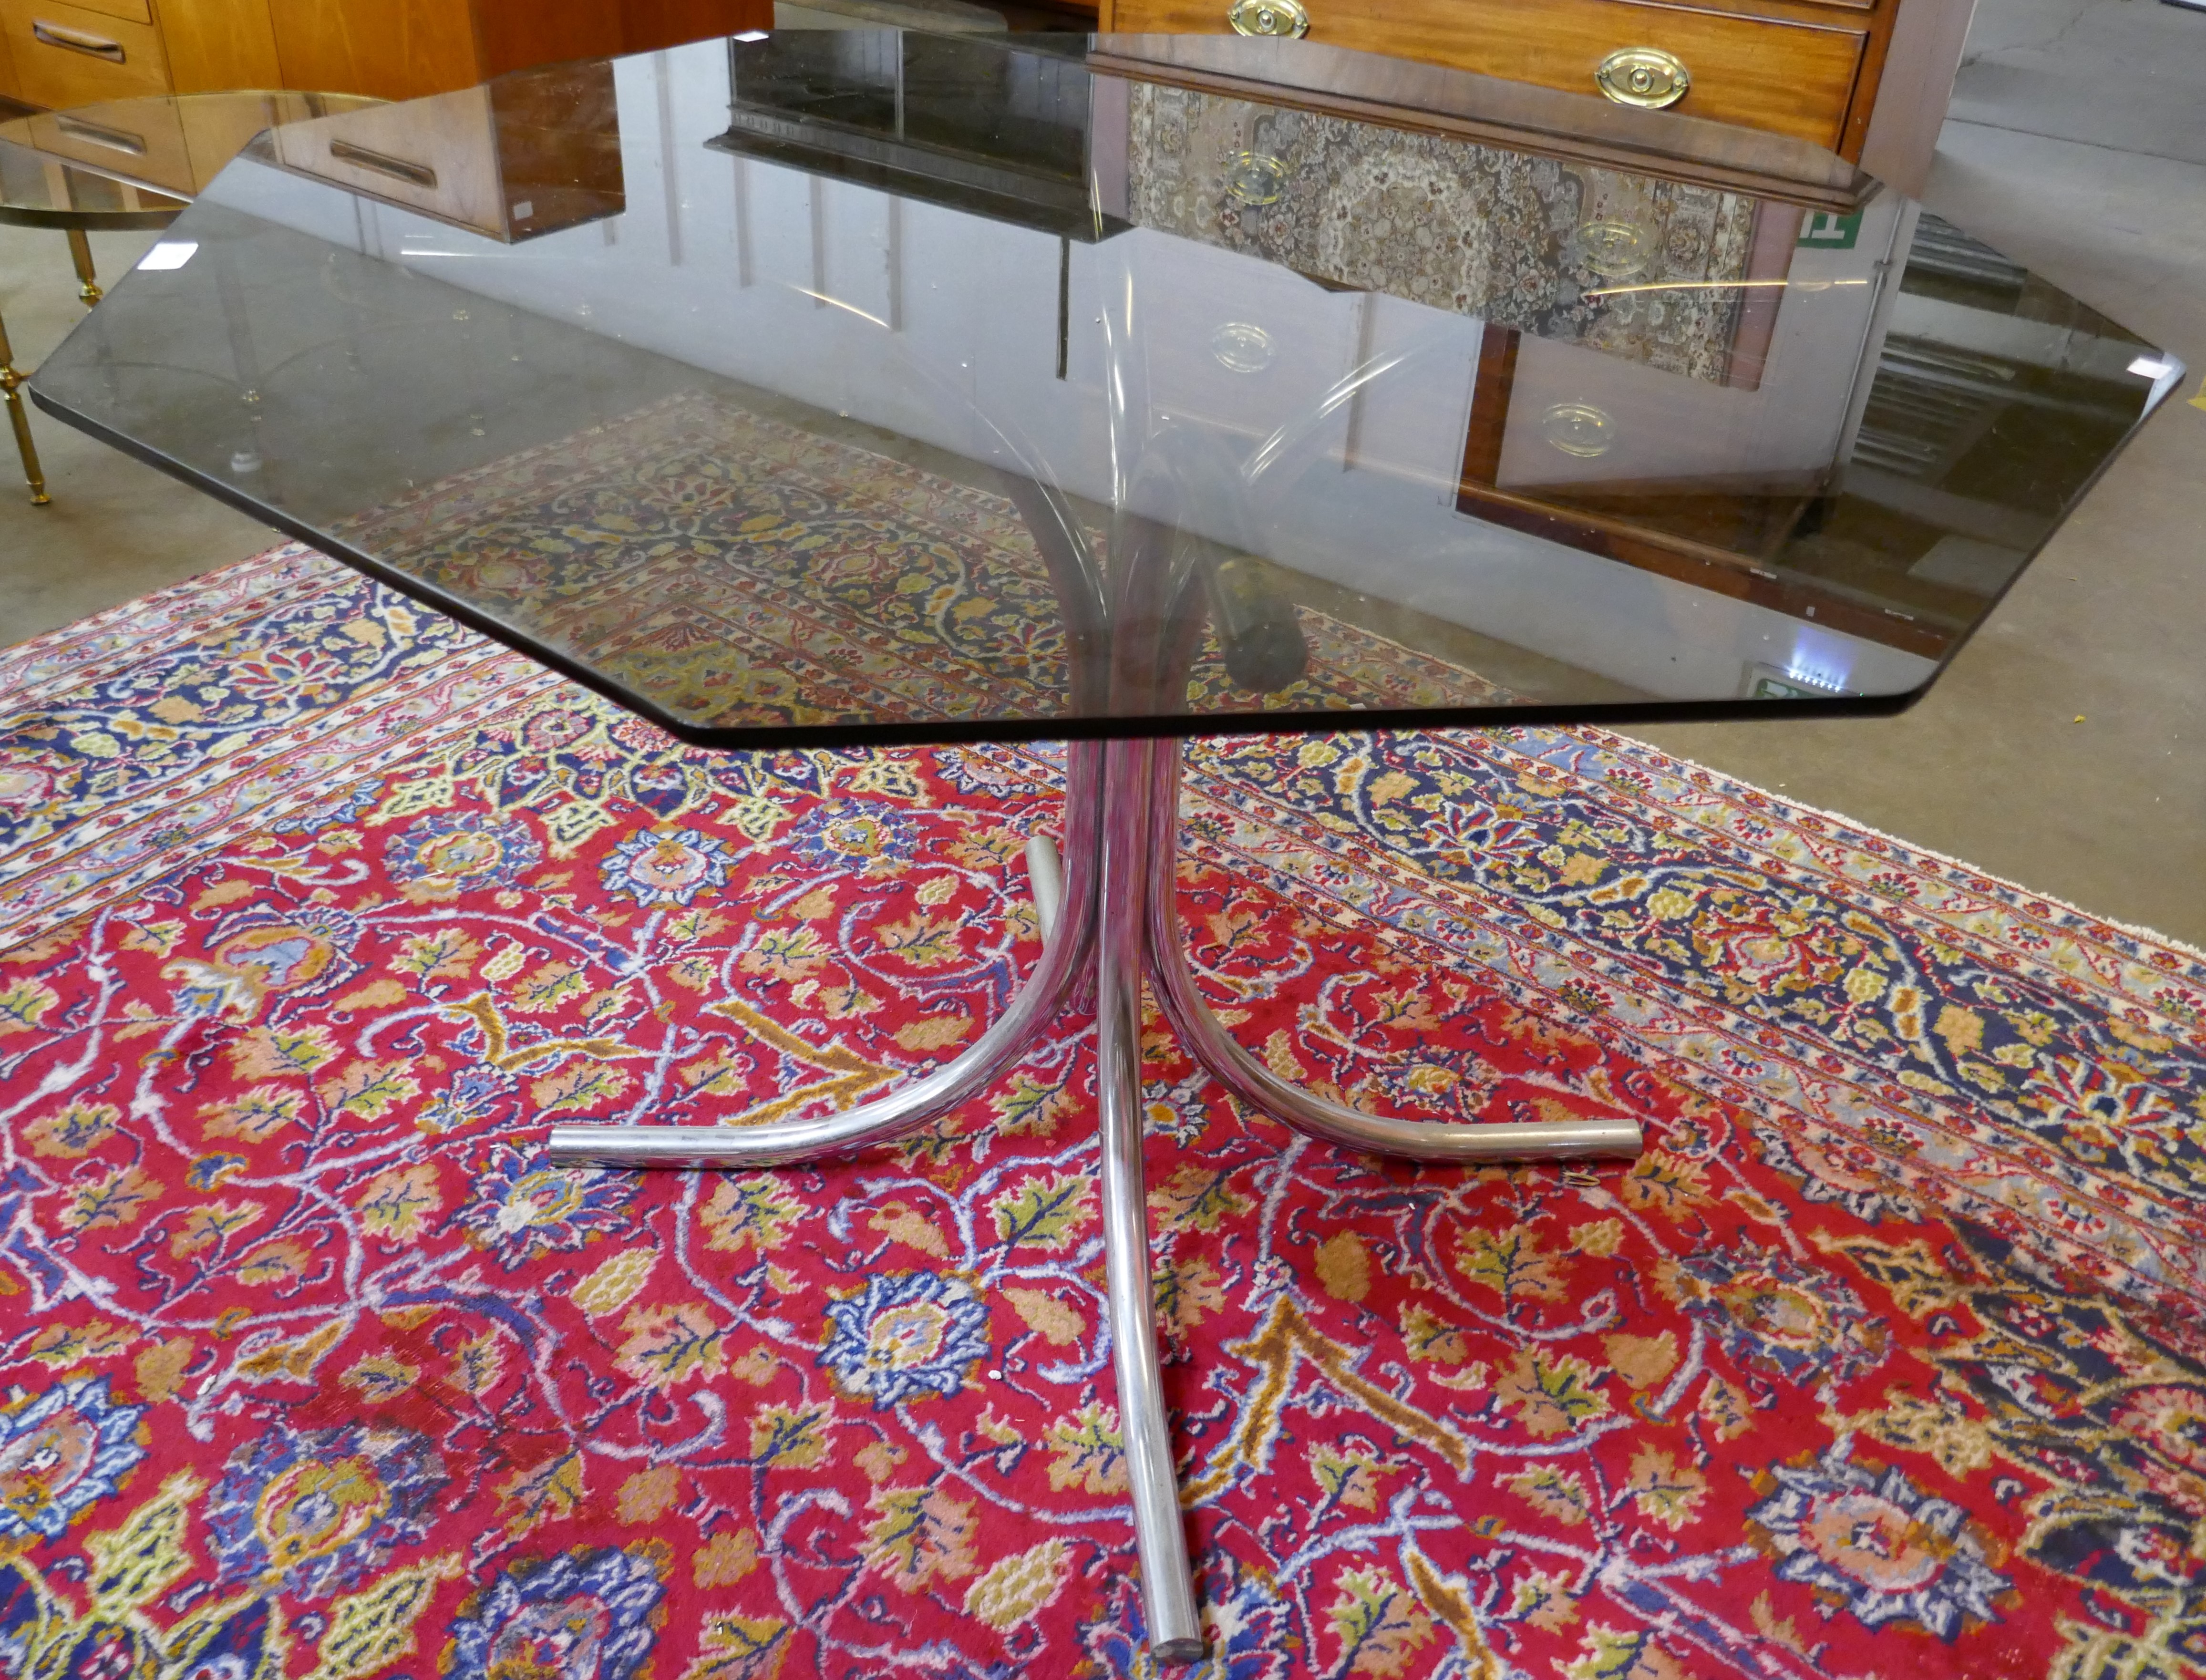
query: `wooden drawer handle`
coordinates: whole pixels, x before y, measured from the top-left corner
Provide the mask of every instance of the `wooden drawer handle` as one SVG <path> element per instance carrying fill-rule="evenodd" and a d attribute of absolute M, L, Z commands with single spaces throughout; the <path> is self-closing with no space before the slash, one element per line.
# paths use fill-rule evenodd
<path fill-rule="evenodd" d="M 148 150 L 148 144 L 143 137 L 136 134 L 104 126 L 65 113 L 59 113 L 53 118 L 57 129 L 64 135 L 92 145 L 134 156 L 144 156 Z"/>
<path fill-rule="evenodd" d="M 438 175 L 432 168 L 381 153 L 347 140 L 333 140 L 328 144 L 331 158 L 395 178 L 425 189 L 434 190 L 438 185 Z"/>
<path fill-rule="evenodd" d="M 1309 33 L 1309 17 L 1300 0 L 1231 0 L 1226 17 L 1231 29 L 1241 35 L 1254 37 L 1300 38 Z"/>
<path fill-rule="evenodd" d="M 127 61 L 125 49 L 119 43 L 58 25 L 33 21 L 32 30 L 33 39 L 42 44 L 101 58 L 120 65 Z"/>
<path fill-rule="evenodd" d="M 1686 96 L 1690 87 L 1690 74 L 1682 61 L 1665 51 L 1650 47 L 1631 47 L 1613 51 L 1597 66 L 1593 76 L 1601 92 L 1613 102 L 1648 109 L 1660 109 L 1672 105 Z"/>

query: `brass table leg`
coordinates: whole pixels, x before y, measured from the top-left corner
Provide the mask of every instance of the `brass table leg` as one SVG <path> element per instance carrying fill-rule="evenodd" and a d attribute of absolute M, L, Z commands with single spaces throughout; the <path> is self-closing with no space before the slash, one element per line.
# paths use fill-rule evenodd
<path fill-rule="evenodd" d="M 86 232 L 80 228 L 70 228 L 65 230 L 73 261 L 80 283 L 79 298 L 88 309 L 101 301 L 104 293 L 97 280 L 92 253 Z"/>
<path fill-rule="evenodd" d="M 11 350 L 3 319 L 0 319 L 0 397 L 4 399 L 33 505 L 46 505 L 50 501 L 22 398 L 18 389 L 28 377 L 14 368 Z"/>

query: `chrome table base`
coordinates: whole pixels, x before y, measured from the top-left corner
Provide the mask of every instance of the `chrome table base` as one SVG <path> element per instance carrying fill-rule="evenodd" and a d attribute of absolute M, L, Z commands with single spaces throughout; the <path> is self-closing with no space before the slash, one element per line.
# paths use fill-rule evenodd
<path fill-rule="evenodd" d="M 1052 1022 L 1094 956 L 1104 1219 L 1110 1326 L 1145 1612 L 1153 1654 L 1162 1662 L 1195 1661 L 1204 1652 L 1160 1381 L 1142 1154 L 1141 994 L 1145 973 L 1183 1045 L 1232 1093 L 1304 1134 L 1357 1151 L 1461 1165 L 1632 1156 L 1642 1146 L 1637 1123 L 1613 1119 L 1454 1126 L 1385 1118 L 1333 1103 L 1284 1081 L 1229 1037 L 1201 998 L 1181 943 L 1176 907 L 1180 744 L 1174 740 L 1072 743 L 1068 750 L 1064 883 L 1046 846 L 1030 846 L 1028 861 L 1045 927 L 1045 952 L 1027 986 L 981 1040 L 949 1063 L 874 1100 L 823 1117 L 713 1127 L 560 1125 L 550 1132 L 552 1161 L 615 1167 L 758 1168 L 841 1156 L 879 1145 L 941 1117 L 983 1090 Z"/>

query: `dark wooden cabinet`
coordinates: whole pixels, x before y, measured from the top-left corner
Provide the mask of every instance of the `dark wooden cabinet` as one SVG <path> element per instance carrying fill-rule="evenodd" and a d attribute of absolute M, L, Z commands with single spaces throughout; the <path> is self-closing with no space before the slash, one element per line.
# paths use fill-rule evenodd
<path fill-rule="evenodd" d="M 1116 33 L 1300 34 L 1313 41 L 1383 53 L 1790 135 L 1827 148 L 1909 191 L 1920 190 L 1943 121 L 1972 0 L 1707 0 L 1690 5 L 1650 0 L 1102 0 L 1101 28 Z"/>

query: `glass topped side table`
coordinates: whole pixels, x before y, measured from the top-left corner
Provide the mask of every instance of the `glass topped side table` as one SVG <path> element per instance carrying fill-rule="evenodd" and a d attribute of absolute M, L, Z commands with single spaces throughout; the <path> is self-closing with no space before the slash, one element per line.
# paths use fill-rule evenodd
<path fill-rule="evenodd" d="M 87 235 L 92 232 L 154 230 L 167 227 L 189 200 L 257 134 L 281 124 L 373 104 L 376 101 L 354 96 L 275 92 L 238 92 L 143 98 L 30 116 L 0 123 L 0 225 L 59 229 L 66 235 L 83 302 L 88 309 L 103 297 Z M 15 368 L 3 322 L 0 322 L 0 386 L 34 504 L 50 502 L 18 388 L 30 377 Z"/>
<path fill-rule="evenodd" d="M 48 158 L 0 138 L 0 224 L 61 229 L 66 233 L 80 282 L 80 294 L 88 307 L 100 296 L 92 270 L 87 231 L 155 229 L 166 227 L 183 208 L 182 201 Z M 4 321 L 0 319 L 0 399 L 4 401 L 33 503 L 44 506 L 50 499 L 20 390 L 29 376 L 15 367 Z"/>
<path fill-rule="evenodd" d="M 1142 986 L 1217 1082 L 1301 1133 L 1361 1152 L 1454 1163 L 1630 1156 L 1641 1130 L 1628 1110 L 1538 1122 L 1421 1123 L 1303 1090 L 1228 1035 L 1189 964 L 1178 920 L 1179 738 L 1201 734 L 1892 712 L 1921 694 L 2183 370 L 2167 355 L 1828 154 L 1776 137 L 1293 41 L 799 31 L 528 73 L 474 91 L 286 128 L 251 146 L 179 219 L 188 263 L 131 275 L 45 365 L 33 394 L 50 411 L 517 648 L 696 745 L 736 749 L 1070 738 L 1062 843 L 1028 850 L 1044 951 L 1023 987 L 973 1044 L 862 1105 L 719 1113 L 711 1096 L 664 1090 L 549 1135 L 549 1158 L 576 1166 L 771 1167 L 867 1150 L 942 1117 L 978 1093 L 1092 985 L 1109 1316 L 1148 1642 L 1160 1661 L 1203 1649 L 1158 1366 L 1142 1165 Z M 503 513 L 508 484 L 587 492 L 590 521 L 537 543 Z M 1440 803 L 1406 818 L 1482 845 L 1477 821 Z M 241 444 L 239 387 L 259 392 L 256 442 Z"/>

